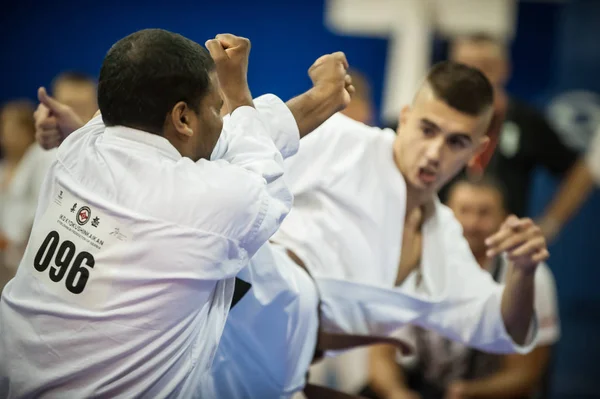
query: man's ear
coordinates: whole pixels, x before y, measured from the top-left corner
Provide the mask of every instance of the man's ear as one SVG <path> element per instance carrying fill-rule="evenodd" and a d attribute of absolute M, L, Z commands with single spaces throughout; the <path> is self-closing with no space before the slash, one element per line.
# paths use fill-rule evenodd
<path fill-rule="evenodd" d="M 475 172 L 483 172 L 483 168 L 487 165 L 482 165 L 482 156 L 486 151 L 490 143 L 490 138 L 486 135 L 479 139 L 479 143 L 478 143 L 474 153 L 468 163 L 468 167 Z"/>
<path fill-rule="evenodd" d="M 171 112 L 171 121 L 177 133 L 190 137 L 194 134 L 190 124 L 190 113 L 193 112 L 185 102 L 181 101 L 175 104 Z"/>
<path fill-rule="evenodd" d="M 404 126 L 408 121 L 408 119 L 412 110 L 410 106 L 406 104 L 402 109 L 400 113 L 400 116 L 398 124 L 398 133 L 400 130 L 401 126 Z"/>

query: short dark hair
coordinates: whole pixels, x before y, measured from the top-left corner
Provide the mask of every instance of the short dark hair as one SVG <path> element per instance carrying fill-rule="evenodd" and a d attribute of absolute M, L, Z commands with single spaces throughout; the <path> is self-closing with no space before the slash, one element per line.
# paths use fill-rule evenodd
<path fill-rule="evenodd" d="M 59 84 L 66 82 L 81 84 L 85 84 L 96 85 L 96 79 L 89 75 L 83 72 L 77 71 L 65 71 L 56 76 L 52 81 L 51 85 L 53 92 Z"/>
<path fill-rule="evenodd" d="M 98 89 L 98 104 L 106 126 L 122 125 L 162 135 L 165 119 L 177 102 L 184 101 L 194 110 L 199 110 L 200 102 L 210 88 L 209 72 L 214 69 L 214 63 L 208 51 L 198 44 L 180 35 L 161 29 L 147 29 L 133 33 L 114 44 L 105 57 L 100 73 Z"/>
<path fill-rule="evenodd" d="M 486 32 L 476 32 L 469 34 L 463 35 L 458 37 L 459 40 L 463 40 L 476 43 L 481 43 L 481 44 L 485 43 L 494 44 L 500 46 L 504 46 L 505 42 L 498 37 Z"/>
<path fill-rule="evenodd" d="M 450 199 L 453 192 L 459 185 L 463 184 L 478 188 L 490 189 L 495 191 L 499 194 L 503 211 L 508 211 L 508 202 L 507 190 L 505 186 L 501 181 L 494 177 L 489 175 L 483 175 L 485 176 L 473 177 L 469 177 L 465 176 L 458 179 L 451 185 L 448 194 L 448 199 Z"/>
<path fill-rule="evenodd" d="M 449 61 L 444 61 L 433 66 L 430 70 L 427 76 L 426 81 L 432 89 L 437 98 L 443 101 L 449 106 L 463 113 L 474 116 L 478 116 L 490 109 L 494 101 L 494 90 L 491 84 L 484 74 L 477 69 L 460 63 Z"/>

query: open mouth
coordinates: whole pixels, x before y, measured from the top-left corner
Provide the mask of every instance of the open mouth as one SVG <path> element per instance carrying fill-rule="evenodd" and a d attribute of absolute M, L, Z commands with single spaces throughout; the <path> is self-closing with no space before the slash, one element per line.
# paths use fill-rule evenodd
<path fill-rule="evenodd" d="M 437 176 L 436 172 L 431 169 L 426 167 L 421 167 L 423 168 L 419 168 L 419 171 L 418 175 L 420 180 L 424 183 L 428 185 L 433 183 L 434 182 L 435 182 Z"/>

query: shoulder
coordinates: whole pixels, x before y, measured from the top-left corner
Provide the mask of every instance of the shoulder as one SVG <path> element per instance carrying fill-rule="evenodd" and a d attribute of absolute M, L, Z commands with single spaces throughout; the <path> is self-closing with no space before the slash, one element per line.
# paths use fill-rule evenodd
<path fill-rule="evenodd" d="M 381 145 L 391 145 L 396 134 L 390 129 L 383 129 L 366 125 L 356 121 L 338 112 L 330 118 L 317 129 L 300 140 L 299 150 L 297 155 L 289 158 L 291 164 L 296 163 L 301 159 L 305 159 L 304 163 L 317 164 L 325 164 L 329 166 L 340 163 L 347 167 L 354 162 L 360 164 L 365 156 L 369 157 L 372 152 L 379 151 Z"/>
<path fill-rule="evenodd" d="M 393 135 L 392 129 L 383 129 L 376 127 L 370 126 L 354 120 L 340 113 L 337 113 L 324 122 L 320 127 L 301 140 L 301 144 L 315 142 L 326 143 L 330 146 L 337 147 L 351 148 L 363 144 L 367 144 L 387 136 Z"/>
<path fill-rule="evenodd" d="M 194 211 L 192 216 L 194 227 L 199 227 L 208 221 L 209 224 L 222 218 L 225 220 L 254 218 L 261 210 L 264 205 L 266 182 L 264 178 L 232 165 L 224 161 L 208 161 L 202 160 L 196 163 L 186 158 L 177 162 L 172 172 L 174 188 L 182 205 Z"/>

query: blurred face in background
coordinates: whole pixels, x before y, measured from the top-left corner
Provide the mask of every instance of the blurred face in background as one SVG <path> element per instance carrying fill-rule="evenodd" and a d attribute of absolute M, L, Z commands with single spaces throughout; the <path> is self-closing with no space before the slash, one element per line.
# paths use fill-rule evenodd
<path fill-rule="evenodd" d="M 34 109 L 33 104 L 24 101 L 22 102 L 14 102 L 6 104 L 0 111 L 0 145 L 4 157 L 10 161 L 16 161 L 20 160 L 27 150 L 35 141 L 35 129 L 33 115 Z"/>
<path fill-rule="evenodd" d="M 494 87 L 502 87 L 507 83 L 509 76 L 509 64 L 507 59 L 506 50 L 503 45 L 490 41 L 478 41 L 467 39 L 458 39 L 453 45 L 451 49 L 450 56 L 451 60 L 457 62 L 465 64 L 478 69 L 488 78 Z"/>
<path fill-rule="evenodd" d="M 58 101 L 71 107 L 82 120 L 85 123 L 90 120 L 98 109 L 97 100 L 97 89 L 95 83 L 84 81 L 60 80 L 53 86 L 53 95 L 56 99 Z"/>
<path fill-rule="evenodd" d="M 503 204 L 502 192 L 490 185 L 476 185 L 466 182 L 458 182 L 451 190 L 448 200 L 448 205 L 452 210 L 463 228 L 465 237 L 470 245 L 472 251 L 478 259 L 485 256 L 486 250 L 485 239 L 498 231 L 505 218 L 506 214 Z"/>

